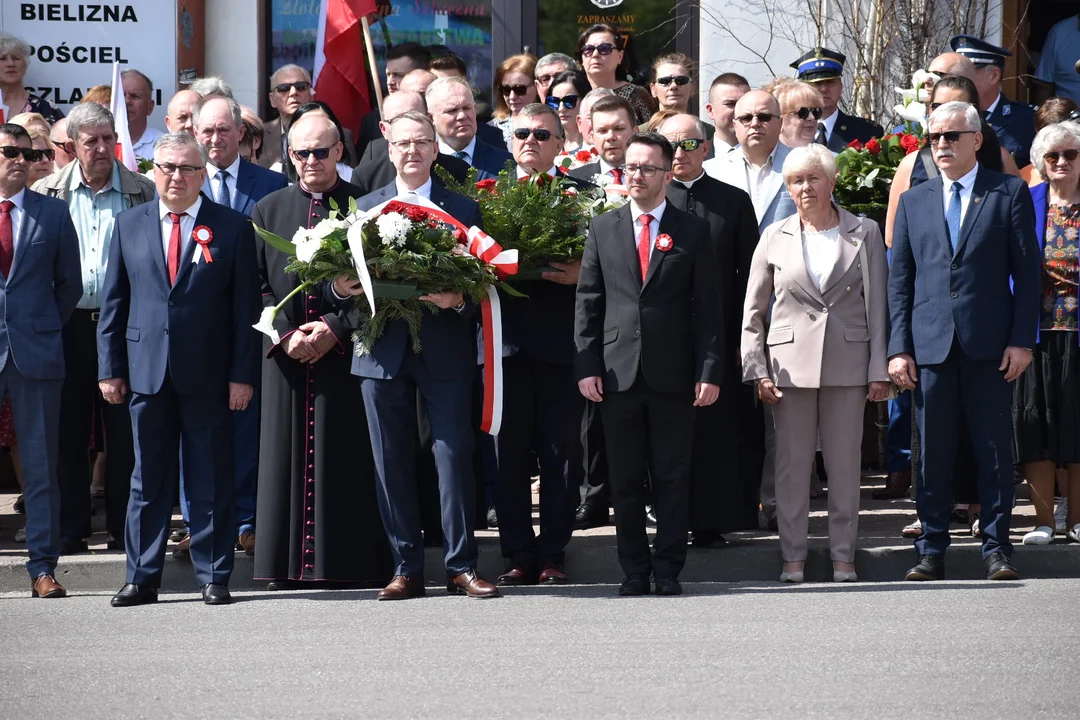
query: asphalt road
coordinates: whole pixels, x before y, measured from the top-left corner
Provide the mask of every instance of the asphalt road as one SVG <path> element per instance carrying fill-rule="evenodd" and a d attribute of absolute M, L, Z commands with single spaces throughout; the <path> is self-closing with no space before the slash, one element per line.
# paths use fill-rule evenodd
<path fill-rule="evenodd" d="M 0 595 L 0 718 L 320 718 L 860 718 L 1025 718 L 1074 717 L 1080 696 L 1075 667 L 1080 580 L 1034 580 L 1014 583 L 965 582 L 782 586 L 775 583 L 689 585 L 683 598 L 617 598 L 611 585 L 519 590 L 500 599 L 480 601 L 430 592 L 427 598 L 395 603 L 375 603 L 373 592 L 239 593 L 232 607 L 207 607 L 189 594 L 165 595 L 157 606 L 111 609 L 108 594 L 84 595 L 56 601 L 31 600 L 26 593 Z"/>

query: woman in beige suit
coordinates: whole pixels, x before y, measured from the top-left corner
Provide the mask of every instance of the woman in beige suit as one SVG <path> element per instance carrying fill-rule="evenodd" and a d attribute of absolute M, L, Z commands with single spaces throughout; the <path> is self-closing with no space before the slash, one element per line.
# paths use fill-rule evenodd
<path fill-rule="evenodd" d="M 797 207 L 797 214 L 767 227 L 753 255 L 745 303 L 741 344 L 744 382 L 755 382 L 760 400 L 773 406 L 776 429 L 776 500 L 783 561 L 782 582 L 802 582 L 807 550 L 810 471 L 819 439 L 829 479 L 828 503 L 830 546 L 835 581 L 855 581 L 854 555 L 859 505 L 861 443 L 865 400 L 882 401 L 890 390 L 887 368 L 887 264 L 881 235 L 876 222 L 854 216 L 833 204 L 831 197 L 837 168 L 832 153 L 822 145 L 810 145 L 792 150 L 783 164 L 783 179 Z"/>

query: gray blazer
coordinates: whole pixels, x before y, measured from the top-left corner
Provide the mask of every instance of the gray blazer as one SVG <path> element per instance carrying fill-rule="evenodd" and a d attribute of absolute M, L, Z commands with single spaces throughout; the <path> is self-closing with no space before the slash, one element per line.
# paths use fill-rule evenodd
<path fill-rule="evenodd" d="M 759 233 L 774 223 L 795 214 L 796 208 L 783 180 L 782 169 L 785 160 L 791 149 L 779 141 L 774 151 L 772 169 L 764 184 L 762 192 L 769 201 L 767 205 L 759 210 L 756 206 Z M 749 187 L 745 165 L 745 157 L 738 147 L 729 152 L 705 162 L 703 168 L 706 173 L 716 179 L 744 190 L 753 199 L 754 195 L 753 190 Z"/>
<path fill-rule="evenodd" d="M 888 271 L 885 248 L 877 223 L 840 209 L 840 257 L 821 290 L 811 278 L 804 261 L 801 225 L 798 214 L 770 226 L 762 237 L 752 259 L 744 308 L 741 345 L 744 382 L 769 377 L 779 387 L 810 388 L 865 385 L 875 381 L 888 381 L 886 348 Z M 859 245 L 865 244 L 869 264 L 870 300 L 867 318 Z"/>

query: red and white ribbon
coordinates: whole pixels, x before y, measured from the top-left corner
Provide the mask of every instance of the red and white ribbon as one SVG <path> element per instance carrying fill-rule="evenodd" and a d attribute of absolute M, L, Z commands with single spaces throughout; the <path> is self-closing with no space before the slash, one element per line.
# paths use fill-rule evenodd
<path fill-rule="evenodd" d="M 502 330 L 501 305 L 496 288 L 490 285 L 487 290 L 488 297 L 480 303 L 484 353 L 484 387 L 481 429 L 492 436 L 499 435 L 503 406 Z M 468 252 L 486 264 L 491 265 L 500 279 L 518 272 L 518 250 L 504 250 L 489 236 L 476 226 L 468 227 L 427 199 L 414 195 L 395 197 L 397 202 L 422 208 L 435 218 L 465 233 L 467 240 L 465 246 Z M 371 280 L 364 255 L 361 229 L 364 223 L 380 214 L 382 210 L 391 200 L 363 213 L 347 218 L 352 224 L 348 233 L 348 242 L 361 284 L 364 289 L 373 317 L 375 313 L 375 300 L 373 296 Z"/>

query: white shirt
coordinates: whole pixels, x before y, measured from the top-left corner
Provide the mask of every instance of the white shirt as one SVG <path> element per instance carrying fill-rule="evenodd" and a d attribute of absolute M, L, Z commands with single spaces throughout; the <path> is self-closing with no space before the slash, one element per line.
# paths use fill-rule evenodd
<path fill-rule="evenodd" d="M 942 174 L 943 186 L 943 206 L 947 217 L 949 206 L 953 191 L 953 183 L 958 182 L 963 186 L 960 192 L 961 204 L 961 212 L 960 223 L 962 228 L 963 222 L 970 204 L 972 191 L 979 167 L 977 163 L 975 167 L 969 172 L 958 180 L 954 181 Z"/>
<path fill-rule="evenodd" d="M 147 127 L 137 142 L 133 142 L 133 151 L 138 158 L 153 159 L 153 145 L 164 133 L 159 130 L 149 127 Z"/>
<path fill-rule="evenodd" d="M 231 165 L 224 169 L 229 174 L 225 181 L 229 192 L 230 201 L 234 202 L 236 190 L 236 185 L 237 175 L 239 170 L 240 158 L 239 153 Z M 210 182 L 212 198 L 218 197 L 222 169 L 217 167 L 212 163 L 207 163 L 206 168 Z"/>
<path fill-rule="evenodd" d="M 600 169 L 599 174 L 604 175 L 610 175 L 612 170 L 617 168 L 615 166 L 611 165 L 606 162 L 603 158 L 599 158 L 599 165 Z M 626 180 L 624 172 L 623 182 L 625 183 Z"/>
<path fill-rule="evenodd" d="M 825 126 L 826 142 L 827 142 L 831 139 L 839 114 L 839 109 L 833 113 L 833 114 L 826 118 L 822 118 L 821 121 Z"/>
<path fill-rule="evenodd" d="M 25 196 L 25 188 L 10 198 L 6 198 L 0 195 L 0 202 L 9 201 L 13 202 L 14 206 L 10 211 L 12 226 L 12 239 L 13 245 L 12 250 L 14 254 L 15 247 L 19 240 L 22 223 L 25 212 L 24 208 Z"/>
<path fill-rule="evenodd" d="M 994 101 L 984 112 L 984 118 L 988 118 L 992 115 L 996 108 L 1000 104 L 1001 98 L 1001 93 L 999 92 Z"/>
<path fill-rule="evenodd" d="M 768 206 L 761 207 L 765 199 L 762 195 L 762 187 L 772 172 L 776 149 L 775 148 L 761 167 L 755 165 L 746 157 L 745 153 L 741 153 L 747 180 L 746 186 L 749 190 L 758 218 L 762 217 Z"/>
<path fill-rule="evenodd" d="M 655 242 L 659 232 L 659 226 L 667 204 L 666 199 L 658 206 L 647 213 L 653 218 L 650 224 L 650 234 L 652 241 L 649 254 L 650 259 L 655 250 Z M 641 217 L 644 213 L 632 198 L 630 204 L 634 230 L 635 247 L 639 245 L 641 231 L 643 226 Z"/>
<path fill-rule="evenodd" d="M 517 178 L 523 178 L 528 176 L 532 174 L 524 169 L 519 165 L 516 165 Z M 553 178 L 557 175 L 557 169 L 554 165 L 546 174 Z"/>
<path fill-rule="evenodd" d="M 186 253 L 191 241 L 191 237 L 197 215 L 201 206 L 202 196 L 200 195 L 192 206 L 186 209 L 180 220 L 181 232 L 181 245 L 180 252 L 181 262 Z M 159 214 L 163 248 L 166 260 L 166 269 L 168 265 L 168 257 L 170 240 L 172 229 L 172 222 L 169 215 L 172 211 L 159 199 Z"/>
<path fill-rule="evenodd" d="M 839 234 L 839 226 L 819 232 L 802 232 L 804 262 L 808 272 L 820 291 L 824 291 L 824 283 L 839 260 L 840 253 Z"/>
<path fill-rule="evenodd" d="M 470 165 L 473 164 L 475 149 L 477 140 L 475 134 L 471 141 L 460 151 L 454 149 L 444 142 L 440 136 L 438 142 L 438 148 L 441 153 L 452 156 L 459 152 L 464 152 L 464 157 L 460 158 Z"/>
<path fill-rule="evenodd" d="M 430 201 L 432 186 L 432 182 L 431 177 L 422 185 L 414 190 L 408 189 L 399 178 L 395 178 L 395 184 L 399 196 L 414 194 Z"/>

